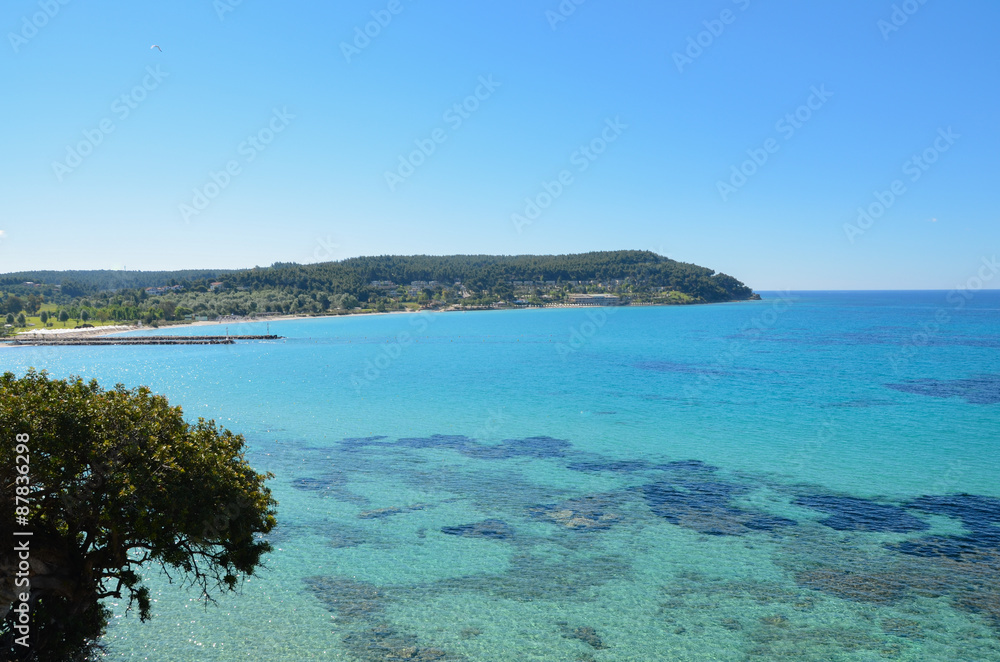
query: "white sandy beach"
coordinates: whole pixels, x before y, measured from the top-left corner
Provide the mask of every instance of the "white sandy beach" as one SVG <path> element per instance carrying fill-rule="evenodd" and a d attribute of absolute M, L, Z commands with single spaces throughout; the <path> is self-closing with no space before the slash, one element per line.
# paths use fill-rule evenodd
<path fill-rule="evenodd" d="M 18 333 L 15 337 L 19 338 L 52 337 L 86 337 L 105 334 L 112 332 L 124 332 L 134 330 L 140 327 L 128 325 L 118 325 L 114 326 L 103 326 L 80 329 L 42 329 L 23 331 Z"/>

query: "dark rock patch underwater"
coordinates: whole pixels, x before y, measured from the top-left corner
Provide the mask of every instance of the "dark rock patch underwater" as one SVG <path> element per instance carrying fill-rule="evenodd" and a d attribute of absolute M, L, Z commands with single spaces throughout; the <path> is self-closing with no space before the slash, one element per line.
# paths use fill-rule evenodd
<path fill-rule="evenodd" d="M 424 588 L 429 592 L 451 594 L 455 592 L 481 592 L 507 600 L 527 603 L 539 601 L 556 602 L 567 600 L 578 602 L 601 602 L 605 599 L 599 588 L 611 582 L 630 581 L 635 579 L 631 559 L 620 556 L 601 554 L 595 555 L 575 546 L 561 546 L 553 553 L 536 555 L 522 549 L 511 556 L 507 567 L 498 574 L 489 573 L 442 579 Z"/>
<path fill-rule="evenodd" d="M 996 525 L 1000 525 L 1000 498 L 964 494 L 923 496 L 910 502 L 907 507 L 923 512 L 952 517 L 961 520 L 966 527 L 974 531 L 988 531 Z"/>
<path fill-rule="evenodd" d="M 313 593 L 328 610 L 334 613 L 334 621 L 339 627 L 352 626 L 356 628 L 343 634 L 342 641 L 350 653 L 352 659 L 364 662 L 383 662 L 389 660 L 405 660 L 413 662 L 454 661 L 465 659 L 435 647 L 422 645 L 416 636 L 402 631 L 381 619 L 389 600 L 388 591 L 371 584 L 344 577 L 316 576 L 303 579 L 308 590 Z"/>
<path fill-rule="evenodd" d="M 742 535 L 755 531 L 772 531 L 798 524 L 794 520 L 742 509 L 731 504 L 731 499 L 746 492 L 747 488 L 734 484 L 712 481 L 684 481 L 673 483 L 669 482 L 649 484 L 641 489 L 652 513 L 673 524 L 709 535 Z"/>
<path fill-rule="evenodd" d="M 947 398 L 958 397 L 964 399 L 971 404 L 1000 404 L 1000 375 L 980 375 L 964 379 L 946 380 L 926 378 L 891 384 L 886 384 L 887 387 L 901 392 L 938 398 Z"/>
<path fill-rule="evenodd" d="M 921 496 L 907 504 L 912 509 L 931 514 L 950 517 L 960 520 L 969 532 L 963 535 L 947 536 L 932 536 L 905 541 L 888 547 L 905 554 L 928 558 L 943 557 L 958 561 L 978 562 L 1000 553 L 1000 499 L 969 494 Z"/>
<path fill-rule="evenodd" d="M 382 519 L 396 515 L 419 511 L 431 507 L 430 504 L 421 503 L 405 506 L 396 506 L 377 509 L 364 511 L 358 514 L 358 519 Z"/>
<path fill-rule="evenodd" d="M 507 459 L 521 457 L 540 459 L 559 458 L 564 457 L 567 451 L 571 446 L 570 442 L 545 436 L 520 439 L 507 439 L 496 445 L 478 444 L 460 452 L 470 457 L 485 459 Z"/>
<path fill-rule="evenodd" d="M 984 558 L 989 550 L 1000 551 L 1000 532 L 997 533 L 965 536 L 932 536 L 910 540 L 888 545 L 888 548 L 908 555 L 929 558 L 944 557 L 959 561 L 975 562 Z"/>
<path fill-rule="evenodd" d="M 571 629 L 564 623 L 559 623 L 563 628 L 563 638 L 578 640 L 598 650 L 606 648 L 602 639 L 594 628 L 589 626 L 583 626 Z"/>
<path fill-rule="evenodd" d="M 908 513 L 901 507 L 879 503 L 861 498 L 830 495 L 805 495 L 794 499 L 795 504 L 831 515 L 819 523 L 839 531 L 859 531 L 904 533 L 925 530 L 930 527 L 926 522 Z"/>
<path fill-rule="evenodd" d="M 651 471 L 664 472 L 677 479 L 691 479 L 708 476 L 716 472 L 718 468 L 698 460 L 685 460 L 654 464 L 645 460 L 617 460 L 598 457 L 594 459 L 576 461 L 565 465 L 569 470 L 593 473 L 607 472 L 620 473 L 628 473 L 644 471 Z"/>
<path fill-rule="evenodd" d="M 513 530 L 507 523 L 497 519 L 488 519 L 475 523 L 441 528 L 442 533 L 453 536 L 499 540 L 506 540 L 513 537 Z"/>
<path fill-rule="evenodd" d="M 571 499 L 555 504 L 536 505 L 528 509 L 530 515 L 575 531 L 599 531 L 608 529 L 623 519 L 623 515 L 616 510 L 621 506 L 622 496 L 613 494 L 597 494 Z"/>
<path fill-rule="evenodd" d="M 574 471 L 595 473 L 604 472 L 621 472 L 623 473 L 641 471 L 649 469 L 651 465 L 647 462 L 640 460 L 607 460 L 603 461 L 599 460 L 587 461 L 574 462 L 567 465 L 567 468 Z"/>
<path fill-rule="evenodd" d="M 385 437 L 375 437 L 356 439 L 346 439 L 341 442 L 340 449 L 347 451 L 358 451 L 371 447 L 379 448 L 446 449 L 453 450 L 468 457 L 483 459 L 509 459 L 522 457 L 540 459 L 564 457 L 567 451 L 572 446 L 570 442 L 545 436 L 540 436 L 517 439 L 506 439 L 497 444 L 484 444 L 463 435 L 446 435 L 436 434 L 428 437 L 401 438 L 394 442 L 381 441 Z"/>
<path fill-rule="evenodd" d="M 904 579 L 892 573 L 878 572 L 850 571 L 831 568 L 820 568 L 796 573 L 795 577 L 796 583 L 803 587 L 820 591 L 842 599 L 881 605 L 895 603 L 905 595 L 908 586 Z"/>
<path fill-rule="evenodd" d="M 369 501 L 364 497 L 353 493 L 346 487 L 348 482 L 346 474 L 339 472 L 325 474 L 321 477 L 301 477 L 292 481 L 291 486 L 297 490 L 311 492 L 322 498 L 329 497 L 341 501 L 358 505 L 366 505 Z"/>
<path fill-rule="evenodd" d="M 444 662 L 465 659 L 448 654 L 444 650 L 434 647 L 420 646 L 417 636 L 400 631 L 388 624 L 380 624 L 364 630 L 347 634 L 343 638 L 343 642 L 350 651 L 353 659 L 362 662 Z"/>
<path fill-rule="evenodd" d="M 307 587 L 324 605 L 327 609 L 335 614 L 334 621 L 342 623 L 350 623 L 355 621 L 369 619 L 378 614 L 384 609 L 387 599 L 385 591 L 371 584 L 344 577 L 328 576 L 314 576 L 303 579 Z"/>

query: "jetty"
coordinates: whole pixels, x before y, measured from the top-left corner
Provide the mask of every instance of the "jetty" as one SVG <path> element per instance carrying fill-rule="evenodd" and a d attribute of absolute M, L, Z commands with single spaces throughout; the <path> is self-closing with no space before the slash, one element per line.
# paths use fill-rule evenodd
<path fill-rule="evenodd" d="M 285 337 L 275 335 L 228 335 L 224 336 L 132 336 L 46 337 L 39 336 L 31 337 L 17 337 L 0 339 L 0 341 L 10 345 L 23 346 L 90 346 L 123 345 L 231 345 L 238 341 L 261 341 L 280 340 Z"/>

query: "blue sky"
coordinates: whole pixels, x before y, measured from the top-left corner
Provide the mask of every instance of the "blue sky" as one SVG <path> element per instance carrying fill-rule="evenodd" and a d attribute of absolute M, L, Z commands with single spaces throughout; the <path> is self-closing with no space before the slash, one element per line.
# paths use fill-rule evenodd
<path fill-rule="evenodd" d="M 52 268 L 160 269 L 267 265 L 277 261 L 311 262 L 370 254 L 561 253 L 625 248 L 646 249 L 731 273 L 757 289 L 949 289 L 964 284 L 1000 246 L 996 185 L 1000 99 L 996 84 L 1000 4 L 986 1 L 720 0 L 678 3 L 583 0 L 456 1 L 374 0 L 344 3 L 187 0 L 171 3 L 63 0 L 8 0 L 0 11 L 0 77 L 4 82 L 0 170 L 0 271 Z"/>

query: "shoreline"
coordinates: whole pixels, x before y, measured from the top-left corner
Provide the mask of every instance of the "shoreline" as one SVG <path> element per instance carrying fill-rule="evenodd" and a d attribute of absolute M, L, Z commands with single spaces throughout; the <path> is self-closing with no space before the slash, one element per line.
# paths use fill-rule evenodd
<path fill-rule="evenodd" d="M 17 334 L 12 338 L 51 337 L 74 337 L 109 336 L 140 331 L 167 331 L 178 328 L 258 324 L 277 322 L 313 320 L 366 316 L 389 315 L 402 315 L 428 313 L 470 313 L 504 311 L 560 309 L 630 308 L 663 307 L 679 307 L 754 302 L 760 299 L 747 299 L 745 300 L 683 304 L 633 304 L 621 306 L 606 306 L 562 304 L 481 309 L 428 309 L 376 312 L 367 312 L 317 315 L 284 315 L 259 319 L 249 319 L 214 321 L 199 321 L 186 324 L 171 324 L 158 327 L 130 325 L 112 325 L 82 329 L 41 329 L 24 331 Z M 0 342 L 0 348 L 17 346 L 4 342 Z"/>

